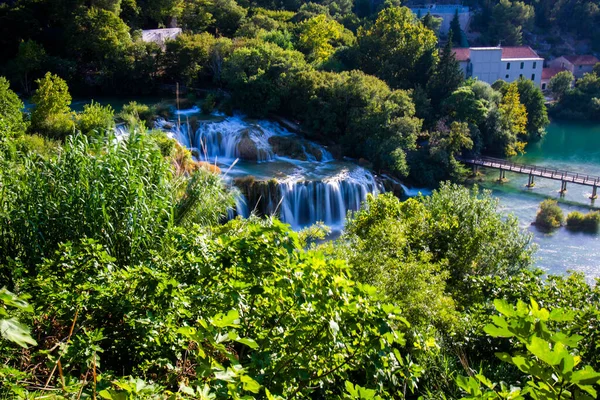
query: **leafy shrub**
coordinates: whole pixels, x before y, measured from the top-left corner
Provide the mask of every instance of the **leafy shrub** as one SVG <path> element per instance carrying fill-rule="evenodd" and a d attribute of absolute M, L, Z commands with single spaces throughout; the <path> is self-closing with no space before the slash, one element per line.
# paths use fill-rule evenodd
<path fill-rule="evenodd" d="M 181 196 L 185 196 L 185 183 L 173 175 L 169 160 L 164 158 L 154 141 L 141 134 L 132 132 L 126 140 L 116 143 L 109 137 L 92 144 L 84 135 L 76 135 L 68 139 L 62 152 L 55 158 L 29 163 L 25 171 L 13 171 L 6 181 L 1 205 L 4 212 L 0 214 L 0 229 L 3 233 L 0 240 L 1 265 L 10 258 L 20 258 L 29 272 L 33 272 L 38 261 L 54 253 L 60 243 L 85 237 L 97 239 L 117 261 L 118 265 L 128 265 L 137 260 L 150 248 L 157 246 L 164 234 L 173 225 L 173 217 Z M 203 181 L 204 185 L 218 185 L 204 188 L 212 193 L 226 191 L 219 180 Z M 220 201 L 220 205 L 213 215 L 226 215 L 228 202 Z M 196 196 L 197 203 L 187 204 L 187 208 L 192 209 L 204 201 Z M 4 274 L 11 275 L 4 266 Z M 212 222 L 218 222 L 216 216 Z"/>
<path fill-rule="evenodd" d="M 211 93 L 206 96 L 201 105 L 202 112 L 207 115 L 210 115 L 214 110 L 216 106 L 216 96 Z"/>
<path fill-rule="evenodd" d="M 122 110 L 119 114 L 120 118 L 127 122 L 136 122 L 143 121 L 148 124 L 151 123 L 154 116 L 155 115 L 152 109 L 148 105 L 142 104 L 133 101 L 123 106 Z"/>
<path fill-rule="evenodd" d="M 46 158 L 56 155 L 60 149 L 60 145 L 57 141 L 38 135 L 33 134 L 33 135 L 26 134 L 15 139 L 14 144 L 16 149 L 22 153 L 27 154 L 31 152 Z"/>
<path fill-rule="evenodd" d="M 24 106 L 22 102 L 19 98 L 9 87 L 9 82 L 4 77 L 0 77 L 0 140 L 6 137 L 13 137 L 18 136 L 24 133 L 27 127 L 27 125 L 23 118 L 22 110 Z"/>
<path fill-rule="evenodd" d="M 31 115 L 31 130 L 36 133 L 55 139 L 63 139 L 74 131 L 75 123 L 74 125 L 73 114 L 70 108 L 71 100 L 71 96 L 66 82 L 58 76 L 47 73 L 44 78 L 37 80 L 38 88 L 32 97 L 32 101 L 35 105 Z"/>
<path fill-rule="evenodd" d="M 115 124 L 114 121 L 114 111 L 110 105 L 104 106 L 93 101 L 91 103 L 84 105 L 83 112 L 77 115 L 76 120 L 77 127 L 83 134 L 91 134 L 92 132 L 109 131 L 113 129 Z"/>
<path fill-rule="evenodd" d="M 535 225 L 541 229 L 546 230 L 550 230 L 558 228 L 563 224 L 564 220 L 564 216 L 562 211 L 555 200 L 547 199 L 540 204 L 540 208 L 536 216 Z"/>
<path fill-rule="evenodd" d="M 493 316 L 493 323 L 486 325 L 485 330 L 489 336 L 499 338 L 509 338 L 520 343 L 520 350 L 513 354 L 502 352 L 495 353 L 502 361 L 514 365 L 523 375 L 523 383 L 517 382 L 508 386 L 505 382 L 494 383 L 480 373 L 469 377 L 457 376 L 457 385 L 467 394 L 468 398 L 487 399 L 522 398 L 527 395 L 534 399 L 541 398 L 595 398 L 597 394 L 596 389 L 600 382 L 600 374 L 588 365 L 582 365 L 577 347 L 582 337 L 569 331 L 568 324 L 575 319 L 575 313 L 567 309 L 557 308 L 550 310 L 540 307 L 536 300 L 530 299 L 530 306 L 520 300 L 514 307 L 501 298 L 493 301 L 501 316 Z M 557 325 L 563 329 L 556 329 Z"/>
<path fill-rule="evenodd" d="M 571 230 L 575 230 L 591 232 L 596 232 L 600 226 L 600 212 L 596 211 L 590 212 L 585 215 L 578 211 L 574 211 L 568 214 L 566 222 L 567 227 Z"/>

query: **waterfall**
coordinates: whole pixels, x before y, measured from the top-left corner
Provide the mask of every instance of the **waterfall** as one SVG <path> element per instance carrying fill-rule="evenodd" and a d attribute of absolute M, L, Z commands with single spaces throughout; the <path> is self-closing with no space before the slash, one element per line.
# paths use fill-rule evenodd
<path fill-rule="evenodd" d="M 239 117 L 231 117 L 219 122 L 209 122 L 201 124 L 196 132 L 194 145 L 199 149 L 201 159 L 210 161 L 215 159 L 224 160 L 232 160 L 238 158 L 251 160 L 261 162 L 273 160 L 274 154 L 268 140 L 275 133 L 271 130 L 266 130 L 257 124 L 250 124 L 244 121 Z"/>
<path fill-rule="evenodd" d="M 372 174 L 362 168 L 354 170 L 350 175 L 346 170 L 333 177 L 327 178 L 321 181 L 300 181 L 288 180 L 279 183 L 279 194 L 281 198 L 280 213 L 281 220 L 289 224 L 296 230 L 321 220 L 328 226 L 341 228 L 349 211 L 357 211 L 369 193 L 379 193 L 379 188 Z"/>
<path fill-rule="evenodd" d="M 432 191 L 430 189 L 422 188 L 409 188 L 401 183 L 402 190 L 403 188 L 404 194 L 408 197 L 413 197 L 417 196 L 421 194 L 425 196 L 431 195 Z"/>
<path fill-rule="evenodd" d="M 160 119 L 156 123 L 156 127 L 163 130 L 186 147 L 197 149 L 195 155 L 201 160 L 230 167 L 226 178 L 239 188 L 235 208 L 229 211 L 230 219 L 238 215 L 247 217 L 252 209 L 262 215 L 278 214 L 282 221 L 290 224 L 293 229 L 300 229 L 320 221 L 334 228 L 342 229 L 348 212 L 357 211 L 369 193 L 375 194 L 385 190 L 369 171 L 351 162 L 334 160 L 332 154 L 319 144 L 304 139 L 273 122 L 262 120 L 248 120 L 240 116 L 227 117 L 216 115 L 217 119 L 198 121 L 198 127 L 194 133 L 189 123 L 174 123 Z M 245 162 L 234 163 L 237 158 Z"/>

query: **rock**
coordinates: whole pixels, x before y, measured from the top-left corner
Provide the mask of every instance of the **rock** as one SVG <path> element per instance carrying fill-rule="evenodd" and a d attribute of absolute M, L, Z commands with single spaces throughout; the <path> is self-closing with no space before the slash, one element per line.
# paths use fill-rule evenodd
<path fill-rule="evenodd" d="M 372 169 L 372 167 L 373 167 L 371 162 L 364 158 L 359 158 L 358 163 L 361 166 L 368 169 Z"/>
<path fill-rule="evenodd" d="M 331 153 L 332 157 L 336 160 L 341 160 L 343 159 L 343 155 L 342 148 L 340 145 L 332 145 L 327 147 L 327 150 Z"/>
<path fill-rule="evenodd" d="M 305 149 L 307 153 L 313 156 L 317 161 L 321 161 L 323 157 L 323 153 L 320 147 L 317 146 L 309 142 L 308 141 L 305 145 Z"/>
<path fill-rule="evenodd" d="M 247 176 L 234 179 L 234 184 L 246 198 L 248 207 L 259 215 L 259 216 L 270 215 L 277 211 L 277 206 L 280 202 L 280 195 L 279 184 L 274 178 L 267 181 L 263 180 L 256 180 L 254 176 L 249 175 Z"/>
<path fill-rule="evenodd" d="M 237 147 L 237 151 L 239 158 L 246 160 L 251 160 L 256 161 L 258 158 L 258 154 L 259 152 L 257 147 L 253 140 L 248 137 L 244 137 L 238 142 Z"/>
<path fill-rule="evenodd" d="M 279 156 L 292 158 L 305 161 L 307 158 L 306 154 L 299 138 L 295 137 L 281 136 L 271 136 L 268 141 L 272 148 L 273 152 Z"/>

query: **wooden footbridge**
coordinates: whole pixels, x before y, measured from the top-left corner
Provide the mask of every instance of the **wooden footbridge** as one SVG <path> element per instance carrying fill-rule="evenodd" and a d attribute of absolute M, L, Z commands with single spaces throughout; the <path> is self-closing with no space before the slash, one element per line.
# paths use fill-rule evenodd
<path fill-rule="evenodd" d="M 529 175 L 527 187 L 531 188 L 535 186 L 535 178 L 538 177 L 561 181 L 561 188 L 560 193 L 563 194 L 567 191 L 567 183 L 572 183 L 592 187 L 592 194 L 590 198 L 593 200 L 597 198 L 597 189 L 600 184 L 600 177 L 577 173 L 556 169 L 525 164 L 514 163 L 507 160 L 489 157 L 479 157 L 475 158 L 461 157 L 457 157 L 458 160 L 473 167 L 475 173 L 478 167 L 482 167 L 496 169 L 500 171 L 499 181 L 504 181 L 506 171 Z"/>

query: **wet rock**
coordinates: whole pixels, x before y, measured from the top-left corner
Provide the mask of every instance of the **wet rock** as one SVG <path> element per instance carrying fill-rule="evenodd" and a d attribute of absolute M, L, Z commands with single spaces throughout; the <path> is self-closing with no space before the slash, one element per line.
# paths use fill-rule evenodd
<path fill-rule="evenodd" d="M 306 153 L 307 153 L 313 156 L 316 160 L 317 161 L 322 161 L 323 157 L 323 153 L 321 149 L 317 146 L 316 146 L 311 143 L 307 142 L 305 146 Z"/>
<path fill-rule="evenodd" d="M 248 208 L 260 216 L 269 215 L 275 213 L 277 206 L 280 202 L 280 197 L 279 184 L 275 179 L 265 180 L 257 180 L 253 175 L 246 176 L 234 179 L 234 184 L 246 198 L 247 202 Z"/>
<path fill-rule="evenodd" d="M 244 137 L 238 142 L 237 147 L 237 151 L 239 158 L 246 160 L 251 160 L 256 161 L 258 158 L 258 154 L 259 152 L 257 147 L 253 140 L 248 137 Z"/>
<path fill-rule="evenodd" d="M 307 160 L 307 157 L 303 147 L 300 141 L 297 137 L 279 136 L 271 136 L 268 141 L 272 148 L 273 152 L 279 156 L 283 157 L 287 157 L 304 161 Z"/>
<path fill-rule="evenodd" d="M 364 158 L 359 158 L 358 163 L 361 166 L 368 169 L 372 169 L 373 167 L 372 163 L 366 159 Z"/>
<path fill-rule="evenodd" d="M 397 197 L 404 197 L 405 193 L 404 189 L 399 181 L 387 175 L 382 175 L 377 177 L 377 179 L 384 188 L 386 192 L 391 192 Z"/>
<path fill-rule="evenodd" d="M 343 154 L 342 147 L 339 145 L 332 145 L 327 147 L 327 150 L 331 153 L 332 157 L 336 160 L 342 160 L 343 158 Z"/>

